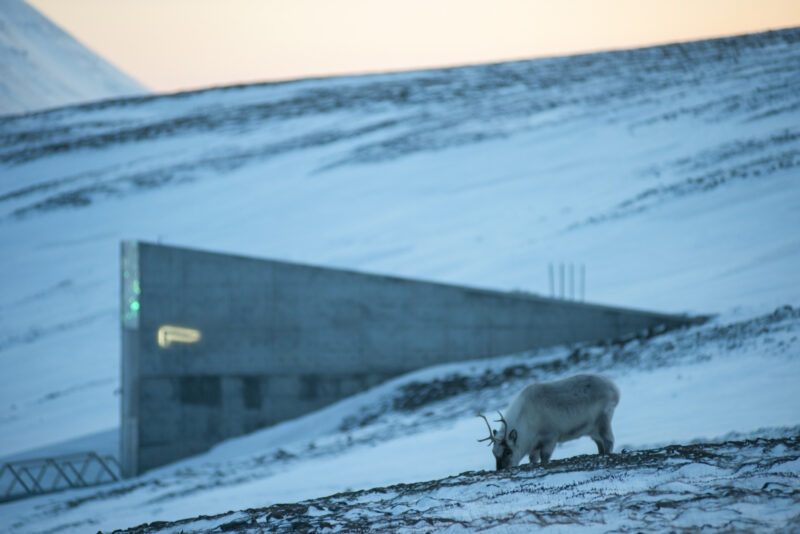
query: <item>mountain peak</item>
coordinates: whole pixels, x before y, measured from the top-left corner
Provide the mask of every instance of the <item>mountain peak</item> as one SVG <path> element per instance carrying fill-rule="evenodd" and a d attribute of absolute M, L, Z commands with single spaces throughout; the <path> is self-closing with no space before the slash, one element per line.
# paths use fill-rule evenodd
<path fill-rule="evenodd" d="M 21 113 L 109 98 L 147 93 L 147 89 L 96 54 L 22 0 L 0 0 L 0 115 Z"/>

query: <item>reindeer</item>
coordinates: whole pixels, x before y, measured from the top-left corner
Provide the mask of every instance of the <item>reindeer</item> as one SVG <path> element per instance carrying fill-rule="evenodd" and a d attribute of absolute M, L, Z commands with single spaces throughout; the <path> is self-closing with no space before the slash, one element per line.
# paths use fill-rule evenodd
<path fill-rule="evenodd" d="M 518 393 L 508 406 L 505 417 L 498 411 L 503 428 L 502 436 L 492 428 L 485 416 L 480 414 L 489 429 L 489 436 L 478 441 L 490 441 L 498 470 L 518 465 L 524 456 L 528 455 L 531 463 L 547 464 L 557 443 L 565 442 L 587 435 L 596 443 L 600 455 L 612 453 L 614 438 L 611 427 L 611 419 L 620 397 L 619 388 L 610 380 L 600 375 L 582 374 L 561 380 L 529 384 Z"/>

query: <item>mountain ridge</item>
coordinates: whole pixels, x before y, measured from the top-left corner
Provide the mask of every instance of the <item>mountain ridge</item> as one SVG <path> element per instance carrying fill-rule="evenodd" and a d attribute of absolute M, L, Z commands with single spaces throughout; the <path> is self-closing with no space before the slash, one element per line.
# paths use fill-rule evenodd
<path fill-rule="evenodd" d="M 11 115 L 62 107 L 78 103 L 145 93 L 147 89 L 81 43 L 34 8 L 22 0 L 0 0 L 0 27 L 4 30 L 0 35 L 0 115 Z"/>

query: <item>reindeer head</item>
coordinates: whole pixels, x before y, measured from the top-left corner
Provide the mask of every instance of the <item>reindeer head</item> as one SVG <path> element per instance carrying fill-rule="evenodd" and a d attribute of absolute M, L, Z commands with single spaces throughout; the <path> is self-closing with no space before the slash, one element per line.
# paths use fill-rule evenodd
<path fill-rule="evenodd" d="M 500 419 L 495 421 L 503 423 L 503 433 L 502 437 L 499 436 L 497 430 L 493 430 L 485 416 L 479 414 L 478 416 L 484 419 L 489 430 L 489 436 L 485 438 L 477 440 L 479 442 L 490 441 L 496 461 L 496 469 L 500 470 L 516 464 L 514 461 L 517 442 L 517 432 L 515 428 L 508 432 L 508 424 L 500 412 L 498 411 Z"/>

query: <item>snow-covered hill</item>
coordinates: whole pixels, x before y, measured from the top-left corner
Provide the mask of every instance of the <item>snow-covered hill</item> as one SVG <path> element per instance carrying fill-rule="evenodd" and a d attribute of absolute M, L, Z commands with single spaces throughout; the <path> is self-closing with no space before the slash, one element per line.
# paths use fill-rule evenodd
<path fill-rule="evenodd" d="M 0 0 L 0 115 L 14 114 L 63 106 L 83 102 L 148 93 L 147 89 L 95 54 L 22 0 Z"/>
<path fill-rule="evenodd" d="M 800 282 L 800 142 L 800 28 L 773 33 L 647 49 L 445 70 L 235 87 L 176 95 L 101 102 L 0 120 L 0 458 L 92 444 L 96 448 L 113 448 L 119 416 L 119 239 L 127 238 L 501 289 L 548 293 L 547 264 L 562 261 L 586 264 L 588 301 L 673 312 L 720 314 L 712 323 L 616 347 L 571 347 L 419 372 L 304 418 L 220 445 L 208 454 L 113 486 L 0 505 L 1 529 L 21 531 L 106 529 L 318 497 L 339 491 L 426 480 L 491 466 L 490 453 L 472 441 L 485 431 L 473 413 L 501 408 L 521 382 L 584 370 L 604 371 L 618 381 L 624 397 L 614 422 L 619 444 L 634 449 L 726 437 L 785 436 L 800 423 L 795 387 L 800 376 L 797 324 Z M 592 450 L 579 441 L 558 451 L 562 457 Z"/>
<path fill-rule="evenodd" d="M 242 521 L 235 532 L 289 531 L 294 523 L 305 522 L 302 531 L 324 531 L 325 522 L 346 533 L 363 528 L 391 531 L 400 528 L 417 531 L 421 520 L 434 519 L 427 528 L 468 532 L 478 527 L 515 527 L 522 532 L 538 519 L 557 527 L 559 514 L 571 529 L 583 524 L 597 531 L 612 530 L 614 524 L 660 525 L 679 516 L 687 528 L 708 523 L 720 529 L 773 528 L 800 511 L 798 442 L 800 421 L 796 400 L 800 369 L 800 308 L 783 307 L 759 316 L 726 315 L 707 324 L 651 337 L 646 334 L 617 342 L 560 347 L 487 360 L 443 365 L 411 373 L 307 416 L 222 443 L 209 452 L 113 485 L 27 499 L 0 506 L 0 530 L 14 532 L 105 531 L 159 521 L 173 521 L 309 500 L 342 492 L 369 491 L 214 518 L 149 527 L 141 531 L 221 532 L 217 526 Z M 486 426 L 474 414 L 502 409 L 518 389 L 531 380 L 546 380 L 586 371 L 602 372 L 617 383 L 623 393 L 613 421 L 617 451 L 629 451 L 620 459 L 602 460 L 594 456 L 532 470 L 527 466 L 501 474 L 474 473 L 451 480 L 458 472 L 494 469 L 491 451 L 476 439 L 486 436 Z M 585 438 L 557 447 L 554 460 L 597 452 L 591 440 Z M 638 512 L 622 503 L 669 502 L 662 514 Z M 661 449 L 671 444 L 690 445 L 713 442 L 723 445 Z M 726 491 L 712 498 L 702 497 L 719 489 Z M 755 438 L 770 442 L 740 443 Z M 379 489 L 402 483 L 410 486 Z"/>

